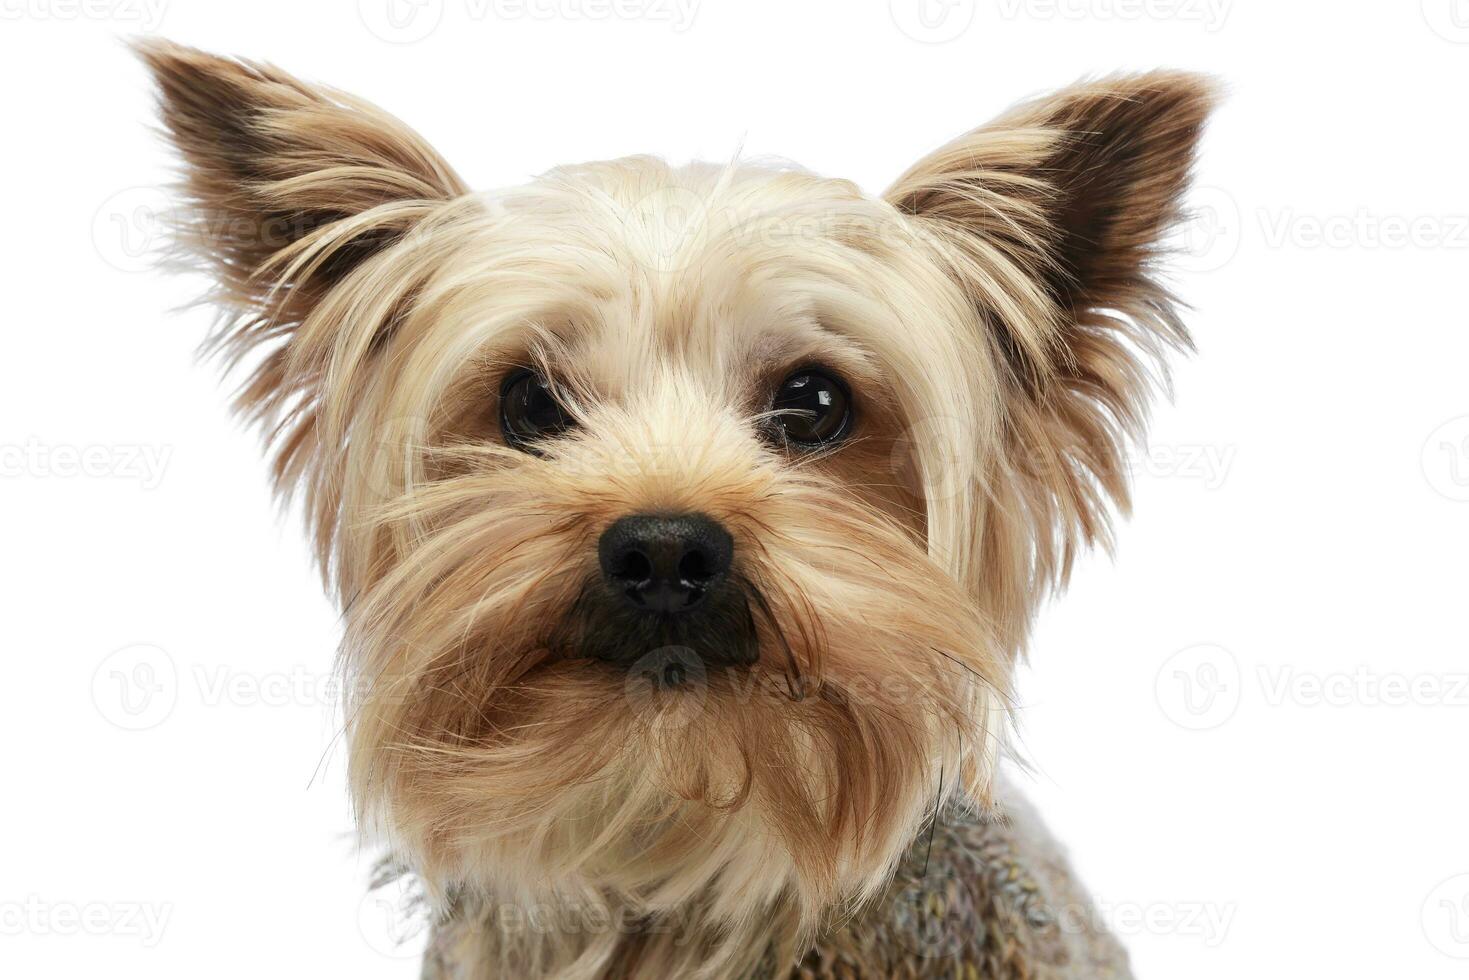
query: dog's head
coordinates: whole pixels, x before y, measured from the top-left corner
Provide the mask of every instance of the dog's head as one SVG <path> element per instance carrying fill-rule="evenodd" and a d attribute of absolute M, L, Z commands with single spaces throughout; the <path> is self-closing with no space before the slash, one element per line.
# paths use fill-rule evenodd
<path fill-rule="evenodd" d="M 161 87 L 163 119 L 185 162 L 185 245 L 211 269 L 226 316 L 213 342 L 230 358 L 254 361 L 239 405 L 268 428 L 281 488 L 300 491 L 345 618 L 351 780 L 364 815 L 436 887 L 596 889 L 653 911 L 694 905 L 713 921 L 734 923 L 779 900 L 815 915 L 877 888 L 934 806 L 956 791 L 982 802 L 1003 736 L 1009 676 L 1038 598 L 1064 578 L 1076 548 L 1105 537 L 1108 506 L 1125 501 L 1124 443 L 1140 424 L 1156 354 L 1187 339 L 1150 265 L 1176 210 L 1211 96 L 1199 78 L 1165 72 L 1086 83 L 1025 105 L 920 161 L 881 198 L 794 169 L 668 165 L 642 158 L 564 168 L 511 192 L 475 196 L 420 137 L 374 107 L 267 68 L 155 43 L 141 48 Z"/>

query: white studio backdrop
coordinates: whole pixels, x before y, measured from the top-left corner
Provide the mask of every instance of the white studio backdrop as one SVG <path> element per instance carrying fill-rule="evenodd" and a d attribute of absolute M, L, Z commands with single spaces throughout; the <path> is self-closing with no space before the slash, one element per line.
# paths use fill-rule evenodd
<path fill-rule="evenodd" d="M 920 155 L 1020 98 L 1094 73 L 1170 65 L 1215 73 L 1231 91 L 1208 134 L 1174 277 L 1201 350 L 1176 368 L 1176 400 L 1156 407 L 1151 448 L 1137 457 L 1135 516 L 1120 527 L 1118 555 L 1085 560 L 1067 595 L 1044 610 L 1020 691 L 1021 745 L 1033 771 L 1018 778 L 1070 849 L 1108 924 L 1128 944 L 1141 979 L 1462 977 L 1469 968 L 1469 667 L 1465 588 L 1469 517 L 1469 332 L 1463 295 L 1469 264 L 1469 3 L 1266 2 L 1262 0 L 742 0 L 367 0 L 317 4 L 161 0 L 0 0 L 0 74 L 4 83 L 4 346 L 0 361 L 0 495 L 5 667 L 0 706 L 7 775 L 0 819 L 0 974 L 7 977 L 414 976 L 422 935 L 391 894 L 366 894 L 371 857 L 354 849 L 330 669 L 339 626 L 310 566 L 297 515 L 281 516 L 269 496 L 256 438 L 226 416 L 227 388 L 191 354 L 210 322 L 207 310 L 174 311 L 202 286 L 148 268 L 171 159 L 154 135 L 147 80 L 118 39 L 142 32 L 265 60 L 367 97 L 415 125 L 477 188 L 513 184 L 561 163 L 651 151 L 674 159 L 782 156 L 876 192 Z"/>

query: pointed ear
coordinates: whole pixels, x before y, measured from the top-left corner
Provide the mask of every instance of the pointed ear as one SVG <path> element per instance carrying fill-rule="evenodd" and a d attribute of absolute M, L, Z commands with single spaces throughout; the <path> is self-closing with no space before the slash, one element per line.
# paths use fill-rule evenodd
<path fill-rule="evenodd" d="M 1031 571 L 1039 578 L 1064 581 L 1076 544 L 1106 538 L 1108 501 L 1127 508 L 1126 441 L 1141 430 L 1153 371 L 1165 349 L 1190 343 L 1171 296 L 1155 277 L 1162 240 L 1179 214 L 1203 125 L 1216 100 L 1209 80 L 1192 74 L 1162 71 L 1079 84 L 1019 106 L 928 156 L 900 178 L 885 196 L 896 208 L 918 220 L 968 295 L 972 296 L 1007 388 L 1002 397 L 1009 443 L 1006 477 L 1011 499 L 1003 502 L 1012 550 L 1034 548 Z"/>
<path fill-rule="evenodd" d="M 956 242 L 990 260 L 1008 261 L 1036 280 L 1063 320 L 1096 309 L 1124 310 L 1156 298 L 1149 268 L 1163 235 L 1177 219 L 1204 122 L 1215 102 L 1213 85 L 1202 76 L 1163 71 L 1080 84 L 1018 106 L 991 123 L 969 133 L 918 162 L 885 195 L 901 211 L 930 220 L 951 234 Z M 1020 351 L 1043 360 L 1056 338 L 1019 336 Z M 1023 335 L 1032 325 L 1006 324 Z M 1025 365 L 1028 373 L 1045 368 L 1043 362 Z"/>
<path fill-rule="evenodd" d="M 220 285 L 220 301 L 240 309 L 278 304 L 266 312 L 280 327 L 282 319 L 299 321 L 308 307 L 366 258 L 403 235 L 435 206 L 466 193 L 461 180 L 422 138 L 398 120 L 367 103 L 340 92 L 304 83 L 270 66 L 220 57 L 150 38 L 134 46 L 156 81 L 163 124 L 184 163 L 181 245 L 203 261 Z M 308 241 L 322 243 L 332 240 L 319 261 L 284 283 L 281 275 Z"/>
<path fill-rule="evenodd" d="M 224 58 L 150 39 L 135 46 L 157 83 L 163 126 L 183 159 L 182 201 L 176 212 L 176 254 L 212 275 L 221 319 L 205 348 L 222 353 L 228 366 L 261 353 L 235 399 L 236 409 L 263 426 L 274 453 L 276 487 L 287 494 L 319 468 L 340 465 L 355 407 L 385 358 L 380 355 L 411 308 L 429 264 L 407 255 L 434 249 L 434 230 L 475 205 L 458 176 L 415 132 L 381 110 L 346 94 L 301 82 L 270 66 Z M 328 542 L 340 494 L 318 481 L 309 486 L 319 542 Z"/>

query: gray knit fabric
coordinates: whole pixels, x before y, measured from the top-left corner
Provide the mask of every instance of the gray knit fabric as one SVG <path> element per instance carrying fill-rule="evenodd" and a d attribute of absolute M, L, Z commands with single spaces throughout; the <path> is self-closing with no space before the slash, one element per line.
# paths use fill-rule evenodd
<path fill-rule="evenodd" d="M 880 901 L 816 945 L 789 976 L 806 980 L 939 980 L 1125 980 L 1131 976 L 1125 951 L 1098 923 L 1091 900 L 1073 874 L 1061 848 L 1049 834 L 1033 808 L 1009 786 L 1001 786 L 1000 814 L 986 817 L 952 812 L 928 835 L 919 835 Z"/>

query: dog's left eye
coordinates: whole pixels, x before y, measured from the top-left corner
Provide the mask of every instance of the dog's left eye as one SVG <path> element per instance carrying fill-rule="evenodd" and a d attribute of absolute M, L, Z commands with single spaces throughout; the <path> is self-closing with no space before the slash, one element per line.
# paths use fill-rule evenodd
<path fill-rule="evenodd" d="M 533 452 L 533 443 L 559 434 L 572 426 L 575 422 L 565 411 L 556 398 L 553 388 L 537 374 L 525 369 L 518 369 L 508 374 L 502 385 L 500 403 L 500 422 L 502 432 L 507 443 L 523 450 Z"/>
<path fill-rule="evenodd" d="M 851 400 L 846 386 L 835 376 L 819 369 L 803 369 L 789 376 L 777 389 L 772 406 L 774 417 L 786 440 L 801 447 L 812 448 L 833 443 L 845 437 L 851 429 Z"/>

